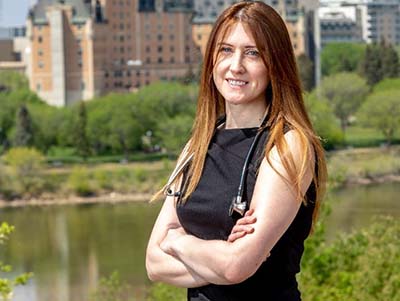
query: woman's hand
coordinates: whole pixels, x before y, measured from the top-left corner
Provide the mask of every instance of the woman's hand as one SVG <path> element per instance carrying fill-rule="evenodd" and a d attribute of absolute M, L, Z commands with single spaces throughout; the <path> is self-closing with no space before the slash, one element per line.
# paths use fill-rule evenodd
<path fill-rule="evenodd" d="M 257 218 L 251 215 L 254 213 L 254 209 L 250 209 L 245 213 L 244 217 L 240 218 L 236 223 L 231 232 L 227 240 L 229 242 L 233 242 L 238 239 L 246 235 L 254 232 L 254 228 L 250 225 L 255 223 Z"/>
<path fill-rule="evenodd" d="M 180 226 L 175 228 L 170 228 L 167 232 L 167 233 L 160 245 L 160 248 L 166 253 L 173 256 L 175 252 L 174 251 L 174 244 L 178 242 L 178 239 L 186 234 L 185 230 Z"/>

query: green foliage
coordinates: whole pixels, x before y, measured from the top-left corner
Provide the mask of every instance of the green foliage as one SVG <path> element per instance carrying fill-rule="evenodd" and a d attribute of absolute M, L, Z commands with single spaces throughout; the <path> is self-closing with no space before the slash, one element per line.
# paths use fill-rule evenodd
<path fill-rule="evenodd" d="M 135 300 L 131 297 L 132 293 L 130 291 L 130 286 L 120 280 L 119 272 L 113 272 L 109 277 L 101 278 L 100 281 L 99 287 L 96 291 L 91 294 L 90 300 L 95 301 L 124 301 Z"/>
<path fill-rule="evenodd" d="M 78 154 L 84 158 L 86 161 L 86 159 L 90 153 L 89 145 L 89 141 L 87 135 L 87 115 L 85 103 L 82 100 L 79 104 L 79 110 L 78 115 L 77 122 L 75 126 L 74 137 L 75 142 L 74 144 L 76 147 Z"/>
<path fill-rule="evenodd" d="M 139 102 L 139 106 L 136 110 L 141 113 L 137 120 L 143 125 L 145 131 L 150 131 L 155 135 L 151 138 L 154 144 L 160 144 L 164 145 L 169 144 L 167 140 L 171 138 L 172 134 L 164 135 L 164 132 L 169 129 L 164 125 L 166 120 L 169 120 L 169 126 L 174 122 L 172 121 L 182 122 L 182 118 L 173 119 L 178 116 L 187 116 L 193 118 L 195 113 L 195 105 L 197 98 L 197 86 L 191 85 L 184 85 L 177 83 L 164 83 L 160 82 L 143 88 L 139 91 L 137 95 Z M 186 130 L 189 125 L 186 125 Z"/>
<path fill-rule="evenodd" d="M 340 128 L 340 125 L 338 120 L 335 116 L 332 109 L 329 105 L 328 100 L 323 98 L 321 99 L 318 98 L 315 92 L 308 94 L 305 98 L 305 103 L 312 123 L 317 134 L 323 139 L 324 147 L 327 149 L 331 149 L 335 146 L 342 144 L 344 139 L 343 134 Z"/>
<path fill-rule="evenodd" d="M 381 131 L 385 137 L 388 144 L 390 145 L 396 132 L 400 130 L 400 89 L 398 90 L 388 90 L 374 93 L 370 95 L 360 109 L 357 116 L 361 124 L 368 127 L 373 127 Z"/>
<path fill-rule="evenodd" d="M 400 252 L 400 222 L 390 217 L 382 217 L 375 220 L 373 224 L 367 229 L 358 231 L 348 236 L 342 235 L 333 243 L 327 246 L 322 243 L 314 251 L 303 264 L 303 268 L 300 277 L 301 290 L 306 300 L 314 301 L 322 300 L 326 301 L 347 300 L 352 301 L 361 300 L 365 301 L 380 300 L 400 300 Z"/>
<path fill-rule="evenodd" d="M 186 289 L 172 286 L 162 283 L 155 283 L 150 287 L 146 301 L 183 301 L 187 300 L 186 293 Z"/>
<path fill-rule="evenodd" d="M 99 154 L 111 151 L 113 153 L 123 153 L 127 160 L 129 152 L 141 149 L 141 138 L 144 133 L 144 127 L 140 120 L 145 120 L 150 117 L 143 115 L 139 109 L 140 105 L 135 94 L 121 95 L 115 94 L 111 94 L 105 97 L 88 104 L 88 135 L 90 143 L 95 153 Z"/>
<path fill-rule="evenodd" d="M 40 191 L 42 183 L 40 177 L 40 173 L 42 172 L 44 160 L 44 156 L 37 150 L 33 148 L 17 147 L 19 148 L 12 148 L 4 155 L 3 160 L 10 168 L 11 183 L 13 183 L 16 185 L 15 190 L 18 194 L 32 196 L 30 195 L 35 195 Z"/>
<path fill-rule="evenodd" d="M 396 51 L 392 45 L 383 43 L 377 44 L 368 45 L 366 49 L 364 58 L 361 65 L 361 70 L 362 74 L 366 77 L 369 85 L 374 85 L 380 81 L 385 78 L 396 77 L 399 75 L 400 70 L 399 57 Z"/>
<path fill-rule="evenodd" d="M 320 89 L 321 96 L 327 98 L 332 106 L 335 114 L 341 120 L 341 127 L 344 132 L 346 129 L 350 116 L 356 112 L 364 100 L 369 90 L 365 80 L 354 73 L 339 73 L 323 79 Z"/>
<path fill-rule="evenodd" d="M 34 134 L 33 127 L 31 119 L 30 114 L 26 106 L 27 105 L 22 104 L 18 110 L 16 118 L 16 125 L 13 142 L 13 145 L 19 147 L 27 147 L 33 145 L 34 138 Z"/>
<path fill-rule="evenodd" d="M 29 89 L 28 80 L 23 74 L 17 72 L 11 71 L 0 71 L 0 92 L 3 91 L 9 92 L 13 91 L 17 91 L 23 89 Z"/>
<path fill-rule="evenodd" d="M 390 90 L 400 90 L 400 78 L 388 78 L 381 81 L 373 87 L 373 92 L 378 92 Z"/>
<path fill-rule="evenodd" d="M 13 279 L 4 278 L 0 278 L 0 297 L 2 301 L 11 301 L 12 295 L 13 290 L 15 286 L 25 285 L 28 281 L 33 275 L 32 273 L 26 273 L 19 275 Z M 0 226 L 0 246 L 5 244 L 8 239 L 10 235 L 14 230 L 14 226 L 10 226 L 7 222 L 3 222 Z M 7 273 L 12 272 L 12 266 L 7 265 L 0 261 L 0 272 Z"/>
<path fill-rule="evenodd" d="M 183 148 L 184 144 L 188 141 L 193 122 L 193 117 L 186 115 L 181 114 L 174 117 L 163 120 L 163 123 L 158 126 L 156 131 L 155 136 L 162 138 L 162 145 L 170 152 L 177 152 Z"/>
<path fill-rule="evenodd" d="M 73 192 L 79 196 L 89 196 L 93 194 L 94 190 L 92 186 L 91 186 L 89 173 L 85 167 L 75 167 L 72 171 L 68 177 L 67 184 L 68 188 Z"/>
<path fill-rule="evenodd" d="M 365 45 L 361 44 L 349 43 L 331 43 L 323 47 L 321 54 L 321 67 L 323 76 L 327 76 L 342 72 L 356 72 L 359 67 L 358 67 L 361 63 L 361 59 L 365 51 Z"/>
<path fill-rule="evenodd" d="M 314 65 L 310 58 L 306 55 L 305 54 L 301 54 L 301 55 L 297 57 L 297 61 L 299 72 L 300 77 L 303 89 L 306 91 L 310 91 L 314 88 L 315 84 L 314 79 Z"/>

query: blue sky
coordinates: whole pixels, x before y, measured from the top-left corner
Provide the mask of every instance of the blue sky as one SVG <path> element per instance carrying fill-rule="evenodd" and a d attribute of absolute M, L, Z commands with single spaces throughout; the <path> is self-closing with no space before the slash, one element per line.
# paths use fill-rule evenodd
<path fill-rule="evenodd" d="M 37 2 L 37 0 L 0 0 L 0 27 L 8 27 L 25 25 L 25 21 L 27 16 L 30 5 Z"/>

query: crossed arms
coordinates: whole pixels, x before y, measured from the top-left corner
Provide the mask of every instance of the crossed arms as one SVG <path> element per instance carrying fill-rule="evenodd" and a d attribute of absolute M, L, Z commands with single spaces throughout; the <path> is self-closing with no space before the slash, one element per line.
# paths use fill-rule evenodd
<path fill-rule="evenodd" d="M 273 247 L 289 226 L 298 212 L 301 202 L 297 200 L 293 186 L 283 179 L 270 165 L 265 157 L 261 164 L 256 182 L 249 212 L 245 218 L 241 219 L 233 229 L 228 241 L 218 240 L 203 240 L 185 233 L 179 222 L 176 212 L 174 197 L 167 197 L 153 228 L 147 249 L 146 260 L 146 266 L 149 278 L 153 281 L 160 281 L 182 287 L 198 287 L 209 283 L 220 284 L 231 284 L 240 283 L 255 273 L 264 260 L 265 261 Z M 285 134 L 287 144 L 295 162 L 301 162 L 302 151 L 299 146 L 298 138 L 294 131 L 290 131 Z M 302 179 L 301 186 L 304 195 L 312 180 L 314 167 L 313 156 L 305 175 Z M 275 168 L 286 178 L 287 174 L 275 148 L 270 151 L 270 158 Z"/>

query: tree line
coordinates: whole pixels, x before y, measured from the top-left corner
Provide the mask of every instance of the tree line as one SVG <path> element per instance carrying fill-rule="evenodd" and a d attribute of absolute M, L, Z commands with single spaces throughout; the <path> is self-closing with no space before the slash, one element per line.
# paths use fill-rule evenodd
<path fill-rule="evenodd" d="M 82 157 L 110 155 L 117 154 L 127 158 L 134 152 L 158 152 L 162 150 L 169 153 L 177 153 L 189 136 L 196 107 L 198 85 L 192 79 L 190 83 L 174 82 L 158 82 L 142 88 L 137 93 L 121 94 L 114 93 L 85 102 L 81 102 L 66 108 L 57 108 L 47 105 L 34 93 L 29 90 L 27 81 L 23 76 L 8 72 L 0 72 L 0 150 L 2 154 L 12 147 L 24 146 L 36 148 L 48 156 L 64 157 L 70 155 L 78 155 Z M 305 55 L 298 57 L 299 70 L 306 93 L 305 98 L 309 113 L 318 134 L 322 137 L 327 149 L 343 145 L 346 131 L 349 124 L 354 123 L 364 127 L 373 127 L 383 134 L 388 144 L 392 142 L 400 126 L 400 95 L 399 60 L 395 48 L 384 43 L 370 45 L 346 44 L 329 44 L 324 48 L 321 56 L 323 79 L 319 87 L 313 88 L 312 64 Z"/>

